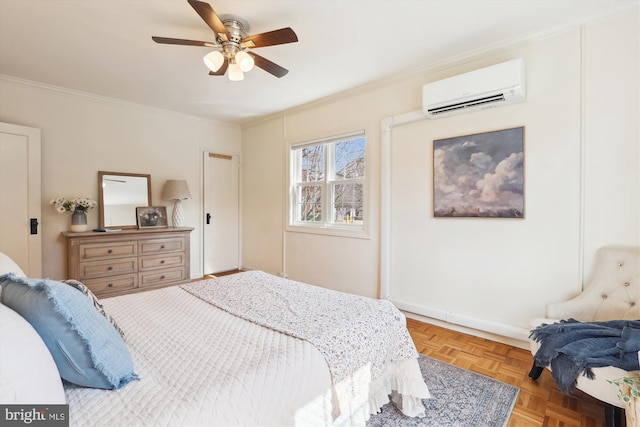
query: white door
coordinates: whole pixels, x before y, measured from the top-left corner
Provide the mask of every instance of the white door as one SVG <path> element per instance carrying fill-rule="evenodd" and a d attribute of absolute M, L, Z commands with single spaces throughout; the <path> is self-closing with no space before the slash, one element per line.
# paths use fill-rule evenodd
<path fill-rule="evenodd" d="M 41 227 L 39 223 L 41 219 L 41 169 L 40 148 L 41 134 L 39 129 L 4 123 L 0 123 L 0 250 L 12 258 L 29 277 L 42 277 L 42 262 Z"/>
<path fill-rule="evenodd" d="M 203 274 L 209 274 L 232 270 L 240 268 L 240 240 L 239 217 L 240 213 L 239 198 L 239 157 L 213 153 L 204 153 L 204 251 Z"/>

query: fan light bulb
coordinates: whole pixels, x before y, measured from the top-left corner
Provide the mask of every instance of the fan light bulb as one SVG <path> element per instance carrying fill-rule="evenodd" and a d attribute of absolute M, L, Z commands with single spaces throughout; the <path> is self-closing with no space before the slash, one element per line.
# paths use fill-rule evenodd
<path fill-rule="evenodd" d="M 243 72 L 240 67 L 239 64 L 235 63 L 230 63 L 228 69 L 228 77 L 230 81 L 240 81 L 244 79 L 244 76 Z"/>
<path fill-rule="evenodd" d="M 219 51 L 214 51 L 204 56 L 203 60 L 205 64 L 211 71 L 216 72 L 218 71 L 224 62 L 225 59 L 223 54 Z"/>
<path fill-rule="evenodd" d="M 235 61 L 243 72 L 247 72 L 251 70 L 254 66 L 254 59 L 247 52 L 243 51 L 239 51 L 235 56 Z"/>

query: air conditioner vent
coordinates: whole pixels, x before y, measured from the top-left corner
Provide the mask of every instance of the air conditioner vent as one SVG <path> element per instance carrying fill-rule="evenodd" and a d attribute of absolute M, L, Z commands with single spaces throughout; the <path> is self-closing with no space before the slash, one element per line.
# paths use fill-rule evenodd
<path fill-rule="evenodd" d="M 509 105 L 525 101 L 525 67 L 522 58 L 510 61 L 455 76 L 424 85 L 423 90 L 423 112 L 432 119 L 484 109 L 492 107 Z"/>
<path fill-rule="evenodd" d="M 441 107 L 430 109 L 428 111 L 429 114 L 437 115 L 455 110 L 463 109 L 478 106 L 484 104 L 489 104 L 497 102 L 505 101 L 505 97 L 503 93 L 496 95 L 485 97 L 468 101 Z"/>

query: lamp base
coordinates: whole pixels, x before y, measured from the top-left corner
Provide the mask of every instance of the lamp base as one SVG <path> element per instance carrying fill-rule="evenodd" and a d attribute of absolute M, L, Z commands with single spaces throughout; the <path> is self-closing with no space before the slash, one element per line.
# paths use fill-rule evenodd
<path fill-rule="evenodd" d="M 184 216 L 181 204 L 181 202 L 178 198 L 178 200 L 175 200 L 174 206 L 172 214 L 172 222 L 174 227 L 183 227 L 184 225 Z"/>

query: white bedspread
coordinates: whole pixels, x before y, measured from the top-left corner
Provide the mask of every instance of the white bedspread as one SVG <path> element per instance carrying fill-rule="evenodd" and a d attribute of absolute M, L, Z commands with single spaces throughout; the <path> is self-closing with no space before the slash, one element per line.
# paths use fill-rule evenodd
<path fill-rule="evenodd" d="M 353 426 L 363 426 L 374 406 L 378 409 L 383 403 L 379 398 L 381 390 L 389 394 L 397 385 L 395 377 L 414 378 L 415 384 L 404 383 L 410 389 L 420 389 L 422 378 L 415 360 L 386 367 L 384 376 L 371 385 L 372 394 L 354 399 L 348 412 L 335 419 L 330 372 L 322 354 L 310 343 L 263 327 L 223 311 L 177 287 L 104 299 L 103 303 L 125 332 L 127 343 L 134 361 L 135 368 L 141 379 L 119 390 L 98 390 L 65 385 L 66 399 L 70 406 L 70 426 Z"/>
<path fill-rule="evenodd" d="M 330 376 L 324 359 L 312 345 L 240 319 L 197 299 L 180 288 L 175 287 L 102 300 L 105 307 L 116 319 L 125 332 L 127 344 L 133 357 L 135 368 L 141 379 L 115 391 L 91 389 L 65 385 L 67 402 L 70 406 L 70 425 L 75 426 L 242 426 L 331 425 L 329 396 L 321 391 L 330 389 Z"/>

